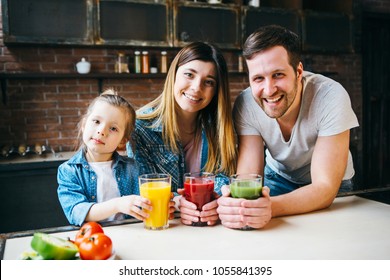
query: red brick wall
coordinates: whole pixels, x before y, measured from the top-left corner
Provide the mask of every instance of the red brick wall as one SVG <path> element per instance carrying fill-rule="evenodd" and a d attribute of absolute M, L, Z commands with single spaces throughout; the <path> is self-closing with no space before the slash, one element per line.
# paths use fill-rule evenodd
<path fill-rule="evenodd" d="M 57 151 L 67 151 L 72 150 L 77 132 L 76 126 L 88 103 L 99 94 L 98 79 L 46 79 L 40 78 L 38 79 L 9 79 L 7 85 L 7 104 L 0 103 L 0 146 L 6 145 L 13 145 L 17 146 L 22 143 L 33 145 L 37 142 L 53 147 Z M 60 47 L 12 46 L 6 46 L 0 40 L 0 72 L 7 73 L 34 73 L 38 72 L 49 73 L 75 73 L 75 64 L 84 56 L 92 65 L 91 72 L 98 73 L 114 73 L 114 65 L 118 49 Z M 163 89 L 164 77 L 156 78 L 103 79 L 103 88 L 112 87 L 125 97 L 137 108 L 143 105 L 157 96 Z M 231 78 L 231 90 L 234 97 L 247 86 L 245 74 L 233 74 Z M 231 70 L 237 68 L 237 56 L 233 53 L 225 53 Z M 173 57 L 177 51 L 169 49 L 169 56 Z M 134 50 L 127 50 L 130 55 Z"/>
<path fill-rule="evenodd" d="M 57 151 L 72 151 L 74 139 L 77 134 L 76 125 L 88 102 L 99 93 L 97 80 L 91 79 L 21 79 L 19 80 L 9 80 L 7 88 L 7 104 L 0 103 L 0 146 L 7 144 L 16 145 L 23 143 L 31 146 L 36 142 L 51 146 Z M 65 47 L 5 46 L 3 42 L 2 23 L 0 19 L 0 73 L 19 72 L 75 73 L 75 65 L 83 56 L 92 63 L 92 72 L 105 73 L 114 73 L 114 64 L 118 49 L 109 48 Z M 353 106 L 359 118 L 362 118 L 361 106 L 362 86 L 362 62 L 360 51 L 350 54 L 329 54 L 323 55 L 309 54 L 305 55 L 305 61 L 310 62 L 310 68 L 316 72 L 338 72 L 333 78 L 341 83 L 350 94 Z M 141 106 L 159 94 L 163 85 L 163 78 L 130 79 L 104 80 L 103 87 L 114 87 L 137 107 Z M 236 95 L 248 85 L 246 75 L 231 75 L 230 83 L 233 101 Z M 363 1 L 363 6 L 375 10 L 389 9 L 388 0 L 381 1 Z M 233 70 L 237 69 L 237 58 L 235 53 L 225 52 L 229 68 Z M 169 50 L 169 57 L 174 56 L 176 50 Z M 125 50 L 131 54 L 133 50 Z"/>

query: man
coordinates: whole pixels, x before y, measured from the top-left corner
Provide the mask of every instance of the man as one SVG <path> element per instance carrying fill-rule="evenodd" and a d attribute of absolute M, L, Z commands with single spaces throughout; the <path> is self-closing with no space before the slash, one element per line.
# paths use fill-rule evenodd
<path fill-rule="evenodd" d="M 239 141 L 239 151 L 237 173 L 256 173 L 264 175 L 263 197 L 255 200 L 232 199 L 226 192 L 218 201 L 218 213 L 223 225 L 230 228 L 241 228 L 247 225 L 253 228 L 263 228 L 273 217 L 304 213 L 325 208 L 331 205 L 340 188 L 351 189 L 354 172 L 352 158 L 349 148 L 350 129 L 359 125 L 352 108 L 348 94 L 340 84 L 324 76 L 304 71 L 300 56 L 300 40 L 296 34 L 279 26 L 272 25 L 260 28 L 247 38 L 243 48 L 243 54 L 248 67 L 250 88 L 245 89 L 236 100 L 233 113 Z"/>

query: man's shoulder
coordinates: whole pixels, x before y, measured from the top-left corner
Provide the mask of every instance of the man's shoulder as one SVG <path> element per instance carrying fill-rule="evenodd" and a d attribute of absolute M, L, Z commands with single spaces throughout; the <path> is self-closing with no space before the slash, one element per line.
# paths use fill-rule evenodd
<path fill-rule="evenodd" d="M 323 102 L 322 99 L 337 99 L 344 98 L 344 96 L 348 96 L 348 94 L 343 86 L 338 82 L 330 78 L 320 74 L 317 74 L 305 71 L 303 76 L 304 78 L 304 98 L 313 98 L 317 100 L 322 100 L 318 102 Z"/>
<path fill-rule="evenodd" d="M 307 87 L 309 85 L 317 87 L 330 86 L 341 86 L 339 82 L 336 81 L 331 78 L 318 73 L 313 73 L 308 71 L 304 71 L 303 74 L 304 83 L 305 83 Z"/>
<path fill-rule="evenodd" d="M 236 104 L 241 103 L 250 102 L 254 100 L 251 89 L 252 88 L 248 87 L 242 91 L 237 97 L 235 101 Z"/>
<path fill-rule="evenodd" d="M 242 91 L 239 96 L 247 97 L 248 95 L 252 95 L 252 92 L 250 87 L 248 87 Z"/>

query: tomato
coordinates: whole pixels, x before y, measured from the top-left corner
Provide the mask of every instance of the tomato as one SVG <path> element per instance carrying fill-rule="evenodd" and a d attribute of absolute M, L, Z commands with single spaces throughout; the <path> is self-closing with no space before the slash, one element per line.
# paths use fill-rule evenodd
<path fill-rule="evenodd" d="M 54 236 L 45 233 L 35 232 L 31 243 L 31 247 L 44 259 L 52 259 L 59 260 L 74 259 L 78 251 L 78 247 L 70 241 Z"/>
<path fill-rule="evenodd" d="M 95 222 L 88 222 L 84 224 L 77 233 L 74 242 L 78 247 L 82 241 L 86 238 L 90 237 L 92 234 L 97 233 L 104 233 L 102 226 L 99 223 Z"/>
<path fill-rule="evenodd" d="M 79 250 L 80 258 L 84 260 L 104 260 L 109 258 L 112 254 L 112 240 L 106 235 L 102 233 L 96 233 L 87 238 L 86 238 L 81 242 L 79 246 Z"/>

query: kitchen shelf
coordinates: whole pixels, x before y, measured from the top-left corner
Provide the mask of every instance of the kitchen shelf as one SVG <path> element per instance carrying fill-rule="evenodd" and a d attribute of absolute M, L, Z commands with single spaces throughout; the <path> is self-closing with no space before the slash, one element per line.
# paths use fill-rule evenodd
<path fill-rule="evenodd" d="M 35 79 L 92 79 L 97 79 L 98 83 L 99 92 L 102 92 L 103 84 L 103 80 L 110 79 L 136 79 L 159 78 L 164 78 L 166 74 L 165 73 L 147 74 L 141 74 L 119 73 L 91 73 L 87 74 L 69 73 L 0 73 L 0 79 L 2 94 L 2 100 L 4 105 L 8 104 L 7 103 L 7 88 L 8 80 Z"/>
<path fill-rule="evenodd" d="M 86 74 L 70 73 L 0 73 L 0 80 L 2 95 L 2 101 L 5 106 L 7 103 L 7 88 L 8 80 L 36 79 L 52 79 L 50 80 L 59 79 L 96 79 L 98 83 L 99 92 L 102 92 L 103 86 L 103 80 L 112 79 L 142 79 L 165 78 L 167 73 L 140 74 L 130 73 L 90 73 Z M 246 72 L 229 72 L 229 75 L 246 75 Z"/>

